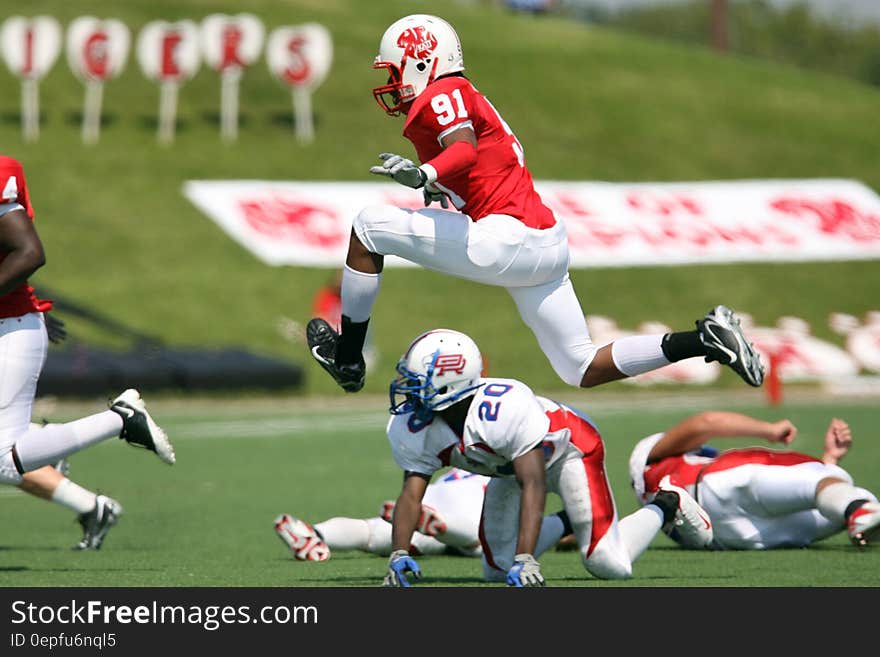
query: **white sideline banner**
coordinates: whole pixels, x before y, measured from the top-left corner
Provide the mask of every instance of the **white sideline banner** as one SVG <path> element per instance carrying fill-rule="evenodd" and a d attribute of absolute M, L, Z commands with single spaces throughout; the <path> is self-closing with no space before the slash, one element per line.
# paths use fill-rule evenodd
<path fill-rule="evenodd" d="M 844 179 L 795 179 L 665 183 L 624 183 L 537 181 L 536 186 L 544 201 L 567 227 L 573 268 L 748 262 L 775 262 L 880 259 L 880 196 L 860 181 Z M 417 209 L 423 207 L 422 193 L 390 182 L 295 182 L 244 180 L 191 180 L 184 183 L 184 195 L 235 240 L 268 265 L 339 267 L 344 262 L 353 217 L 366 205 L 388 204 Z M 386 266 L 412 265 L 403 259 L 388 257 Z"/>

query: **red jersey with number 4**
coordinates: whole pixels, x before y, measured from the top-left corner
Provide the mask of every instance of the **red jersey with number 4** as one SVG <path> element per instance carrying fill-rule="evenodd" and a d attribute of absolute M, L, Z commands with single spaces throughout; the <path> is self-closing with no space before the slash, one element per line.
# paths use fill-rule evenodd
<path fill-rule="evenodd" d="M 34 214 L 29 198 L 22 165 L 16 159 L 6 156 L 0 156 L 0 204 L 18 203 L 24 208 L 29 217 L 33 220 Z M 38 299 L 35 295 L 32 287 L 25 281 L 10 292 L 0 297 L 0 318 L 21 316 L 33 312 L 42 312 L 50 310 L 52 306 L 52 301 Z M 9 254 L 0 249 L 0 263 Z M 0 216 L 2 222 L 4 216 Z"/>
<path fill-rule="evenodd" d="M 469 170 L 449 175 L 436 181 L 447 192 L 454 206 L 475 221 L 490 214 L 503 214 L 513 216 L 528 226 L 539 229 L 553 226 L 556 220 L 550 209 L 546 207 L 535 189 L 531 175 L 525 165 L 522 147 L 504 120 L 487 99 L 473 87 L 469 80 L 460 76 L 451 76 L 434 81 L 414 100 L 406 118 L 403 133 L 413 144 L 421 163 L 426 163 L 442 152 L 441 138 L 461 127 L 470 126 L 477 137 L 477 161 Z"/>

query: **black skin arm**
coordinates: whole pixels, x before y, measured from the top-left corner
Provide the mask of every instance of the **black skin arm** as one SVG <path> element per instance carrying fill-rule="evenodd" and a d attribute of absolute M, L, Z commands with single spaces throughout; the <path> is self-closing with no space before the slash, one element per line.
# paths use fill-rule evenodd
<path fill-rule="evenodd" d="M 46 260 L 42 243 L 30 218 L 24 210 L 18 209 L 9 212 L 0 217 L 0 251 L 7 254 L 0 264 L 0 297 L 14 290 L 45 264 Z"/>
<path fill-rule="evenodd" d="M 537 447 L 513 460 L 514 473 L 521 488 L 521 503 L 519 523 L 519 530 L 516 554 L 534 554 L 543 518 L 546 498 L 546 474 L 543 450 L 539 444 Z"/>
<path fill-rule="evenodd" d="M 430 480 L 430 476 L 408 471 L 404 473 L 404 479 L 402 489 L 396 503 L 392 520 L 392 550 L 408 550 L 421 513 L 421 503 Z"/>

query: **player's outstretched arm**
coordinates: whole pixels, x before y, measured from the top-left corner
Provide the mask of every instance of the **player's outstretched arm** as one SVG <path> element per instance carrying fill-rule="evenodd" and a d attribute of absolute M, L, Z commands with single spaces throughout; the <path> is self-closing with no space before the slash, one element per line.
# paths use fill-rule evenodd
<path fill-rule="evenodd" d="M 396 502 L 392 518 L 392 552 L 389 559 L 387 571 L 383 581 L 383 587 L 409 587 L 411 583 L 408 578 L 408 574 L 415 579 L 421 578 L 421 571 L 416 561 L 409 554 L 409 546 L 421 512 L 421 503 L 431 477 L 413 472 L 405 472 L 402 490 Z"/>
<path fill-rule="evenodd" d="M 785 419 L 774 422 L 768 422 L 740 413 L 724 411 L 705 411 L 689 417 L 666 431 L 663 436 L 653 447 L 646 462 L 652 463 L 671 456 L 675 456 L 697 449 L 712 438 L 735 437 L 749 437 L 760 438 L 772 443 L 790 444 L 797 435 L 797 429 L 789 420 Z"/>

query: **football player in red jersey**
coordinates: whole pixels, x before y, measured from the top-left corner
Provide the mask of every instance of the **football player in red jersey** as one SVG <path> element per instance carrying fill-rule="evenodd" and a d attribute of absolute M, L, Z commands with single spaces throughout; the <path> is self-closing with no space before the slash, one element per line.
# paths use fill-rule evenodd
<path fill-rule="evenodd" d="M 27 280 L 47 262 L 43 246 L 34 224 L 34 212 L 21 163 L 10 157 L 0 155 L 0 483 L 17 486 L 29 493 L 52 500 L 79 512 L 84 534 L 80 549 L 96 549 L 122 510 L 117 503 L 103 495 L 97 496 L 75 484 L 49 466 L 69 455 L 109 438 L 120 437 L 130 443 L 154 451 L 166 464 L 175 462 L 174 451 L 165 433 L 149 415 L 137 389 L 128 389 L 111 402 L 109 410 L 66 423 L 34 424 L 31 420 L 38 379 L 46 359 L 50 337 L 45 314 L 52 309 L 52 300 L 38 298 Z M 52 340 L 63 339 L 56 324 L 52 329 Z"/>
<path fill-rule="evenodd" d="M 342 280 L 342 320 L 340 333 L 321 318 L 312 318 L 306 329 L 312 355 L 346 392 L 361 390 L 366 372 L 362 351 L 371 312 L 380 287 L 383 257 L 396 255 L 429 269 L 480 283 L 505 287 L 560 379 L 573 386 L 590 387 L 660 368 L 674 361 L 697 356 L 727 364 L 751 386 L 760 386 L 764 376 L 759 356 L 744 335 L 736 317 L 725 305 L 715 306 L 692 331 L 621 338 L 600 348 L 594 345 L 568 273 L 569 254 L 566 230 L 535 190 L 521 143 L 493 105 L 465 76 L 461 44 L 451 24 L 436 16 L 417 14 L 398 19 L 384 32 L 373 67 L 387 76 L 387 83 L 372 90 L 375 98 L 388 115 L 404 115 L 403 135 L 412 142 L 421 165 L 397 154 L 381 153 L 382 163 L 369 170 L 424 193 L 425 208 L 417 211 L 385 205 L 366 207 L 355 217 Z M 427 207 L 439 200 L 443 208 Z"/>
<path fill-rule="evenodd" d="M 778 548 L 804 547 L 845 530 L 854 544 L 861 547 L 880 541 L 880 505 L 872 492 L 854 485 L 852 477 L 838 465 L 852 445 L 852 431 L 844 419 L 832 418 L 826 433 L 822 458 L 790 450 L 755 447 L 720 451 L 705 444 L 717 438 L 752 437 L 783 446 L 789 446 L 797 435 L 797 428 L 787 419 L 769 422 L 740 413 L 724 411 L 706 411 L 689 417 L 663 432 L 654 434 L 639 441 L 631 453 L 629 465 L 631 481 L 637 498 L 644 504 L 651 499 L 660 481 L 666 477 L 696 498 L 710 516 L 714 530 L 712 549 L 760 550 Z M 694 547 L 672 533 L 671 537 L 685 547 Z"/>

